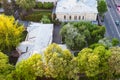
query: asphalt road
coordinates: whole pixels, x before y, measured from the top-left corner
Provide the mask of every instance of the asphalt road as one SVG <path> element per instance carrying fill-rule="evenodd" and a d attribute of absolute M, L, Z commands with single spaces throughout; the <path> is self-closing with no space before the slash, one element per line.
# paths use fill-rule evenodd
<path fill-rule="evenodd" d="M 120 41 L 120 24 L 118 27 L 115 23 L 115 21 L 119 20 L 120 22 L 120 12 L 118 12 L 114 2 L 113 0 L 106 0 L 107 4 L 108 6 L 109 4 L 108 9 L 109 10 L 105 13 L 104 22 L 104 23 L 106 27 L 106 37 L 113 38 L 118 38 Z"/>

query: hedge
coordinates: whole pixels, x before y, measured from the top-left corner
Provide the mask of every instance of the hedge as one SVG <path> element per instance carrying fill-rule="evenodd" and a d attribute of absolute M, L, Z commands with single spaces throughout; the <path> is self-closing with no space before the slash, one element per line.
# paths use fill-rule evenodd
<path fill-rule="evenodd" d="M 43 6 L 42 2 L 38 2 L 36 6 L 36 8 L 43 8 Z"/>
<path fill-rule="evenodd" d="M 51 13 L 46 14 L 38 13 L 40 14 L 36 13 L 32 13 L 34 14 L 31 14 L 27 16 L 21 17 L 23 21 L 24 20 L 27 21 L 40 22 L 40 21 L 45 14 L 51 21 L 52 17 L 51 19 Z"/>
<path fill-rule="evenodd" d="M 52 9 L 54 6 L 54 4 L 50 2 L 46 2 L 42 3 L 43 2 L 37 2 L 36 7 L 34 8 L 41 9 Z"/>

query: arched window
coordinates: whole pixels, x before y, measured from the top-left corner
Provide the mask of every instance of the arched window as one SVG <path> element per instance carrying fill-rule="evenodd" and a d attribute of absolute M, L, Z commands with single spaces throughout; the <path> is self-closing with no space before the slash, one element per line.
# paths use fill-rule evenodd
<path fill-rule="evenodd" d="M 71 20 L 71 16 L 69 16 L 70 21 Z"/>

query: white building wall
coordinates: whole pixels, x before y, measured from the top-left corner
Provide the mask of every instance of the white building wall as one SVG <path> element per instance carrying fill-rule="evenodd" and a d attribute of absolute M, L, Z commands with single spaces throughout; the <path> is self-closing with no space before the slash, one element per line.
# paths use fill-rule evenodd
<path fill-rule="evenodd" d="M 58 13 L 60 14 L 56 13 L 56 19 L 57 19 L 62 22 L 71 21 L 77 21 L 81 20 L 90 21 L 96 21 L 97 15 L 97 13 L 87 13 L 79 14 L 81 13 L 76 14 L 72 14 L 72 13 L 68 15 L 69 14 L 62 14 Z M 75 20 L 75 15 L 77 18 Z M 64 16 L 66 16 L 66 20 L 65 17 Z M 71 15 L 71 20 L 70 18 Z M 80 17 L 80 18 L 79 19 L 79 17 Z"/>

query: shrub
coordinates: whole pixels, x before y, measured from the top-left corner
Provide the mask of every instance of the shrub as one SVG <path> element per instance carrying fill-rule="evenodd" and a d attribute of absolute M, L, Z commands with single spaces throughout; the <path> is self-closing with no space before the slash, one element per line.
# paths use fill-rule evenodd
<path fill-rule="evenodd" d="M 49 2 L 45 2 L 43 5 L 43 8 L 48 9 L 52 9 L 54 6 L 54 4 Z"/>
<path fill-rule="evenodd" d="M 43 6 L 42 2 L 38 2 L 36 6 L 38 7 L 36 8 L 43 8 Z"/>
<path fill-rule="evenodd" d="M 49 17 L 44 15 L 41 20 L 41 22 L 46 23 L 50 23 L 51 22 L 49 18 L 47 18 Z"/>
<path fill-rule="evenodd" d="M 119 44 L 119 40 L 117 38 L 113 38 L 112 41 L 112 45 L 115 46 Z"/>

